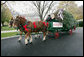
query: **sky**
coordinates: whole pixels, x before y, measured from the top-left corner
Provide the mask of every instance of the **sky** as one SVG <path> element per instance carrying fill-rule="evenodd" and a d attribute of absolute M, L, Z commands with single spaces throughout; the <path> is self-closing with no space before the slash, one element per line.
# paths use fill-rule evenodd
<path fill-rule="evenodd" d="M 15 12 L 19 12 L 20 14 L 30 14 L 36 12 L 36 9 L 34 9 L 35 7 L 31 4 L 31 1 L 18 1 L 17 2 L 15 1 L 15 3 L 11 2 L 11 1 L 8 1 L 8 3 L 6 3 L 10 7 L 11 7 L 10 10 L 12 9 L 13 11 L 15 11 Z M 76 1 L 76 4 L 79 6 L 83 5 L 83 1 Z M 56 2 L 59 3 L 59 1 Z M 26 2 L 26 3 L 25 3 Z M 34 7 L 34 8 L 33 8 Z"/>
<path fill-rule="evenodd" d="M 76 1 L 76 4 L 79 6 L 83 5 L 83 1 Z"/>

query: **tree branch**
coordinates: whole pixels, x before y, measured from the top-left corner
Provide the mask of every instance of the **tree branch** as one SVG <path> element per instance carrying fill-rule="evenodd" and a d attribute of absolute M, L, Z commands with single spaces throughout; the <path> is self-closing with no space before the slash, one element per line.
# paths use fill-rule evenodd
<path fill-rule="evenodd" d="M 1 5 L 3 5 L 8 1 L 3 2 L 5 3 L 1 3 Z"/>
<path fill-rule="evenodd" d="M 51 6 L 53 2 L 53 0 L 49 5 L 49 6 L 43 18 L 45 18 L 46 14 L 50 11 Z"/>
<path fill-rule="evenodd" d="M 46 15 L 50 10 L 53 6 L 52 7 L 53 1 L 49 2 L 44 2 L 46 1 L 40 2 L 42 1 L 35 1 L 37 2 L 32 2 L 35 7 L 36 7 L 39 14 L 40 19 L 43 20 L 44 19 Z M 44 12 L 45 12 L 45 13 L 44 14 Z"/>

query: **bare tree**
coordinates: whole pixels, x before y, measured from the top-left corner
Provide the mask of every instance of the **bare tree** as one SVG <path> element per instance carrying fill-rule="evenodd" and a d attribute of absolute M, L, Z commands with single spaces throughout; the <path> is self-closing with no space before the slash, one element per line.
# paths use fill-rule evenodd
<path fill-rule="evenodd" d="M 3 2 L 1 2 L 1 5 L 4 5 L 7 1 Z"/>
<path fill-rule="evenodd" d="M 55 3 L 52 1 L 33 1 L 32 3 L 36 8 L 38 13 L 41 20 L 43 21 L 43 20 L 52 8 Z"/>

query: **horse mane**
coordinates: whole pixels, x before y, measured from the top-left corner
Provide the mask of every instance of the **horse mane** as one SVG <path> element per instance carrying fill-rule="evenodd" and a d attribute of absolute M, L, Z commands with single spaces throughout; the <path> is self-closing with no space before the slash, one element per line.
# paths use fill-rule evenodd
<path fill-rule="evenodd" d="M 27 21 L 24 17 L 20 16 L 16 16 L 17 19 L 18 17 L 18 19 L 22 25 L 24 23 Z"/>
<path fill-rule="evenodd" d="M 20 16 L 20 18 L 25 19 L 25 17 Z"/>
<path fill-rule="evenodd" d="M 21 20 L 26 21 L 28 21 L 24 18 L 26 17 L 20 16 L 15 17 Z"/>

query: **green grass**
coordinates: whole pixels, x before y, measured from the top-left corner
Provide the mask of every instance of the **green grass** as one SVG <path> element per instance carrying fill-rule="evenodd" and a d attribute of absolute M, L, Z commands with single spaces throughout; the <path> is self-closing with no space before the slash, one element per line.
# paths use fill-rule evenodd
<path fill-rule="evenodd" d="M 1 33 L 1 38 L 4 37 L 14 36 L 17 35 L 18 32 L 9 32 L 7 33 Z"/>
<path fill-rule="evenodd" d="M 1 26 L 1 31 L 12 30 L 16 30 L 14 28 L 10 28 L 7 26 L 3 26 L 2 28 Z"/>

